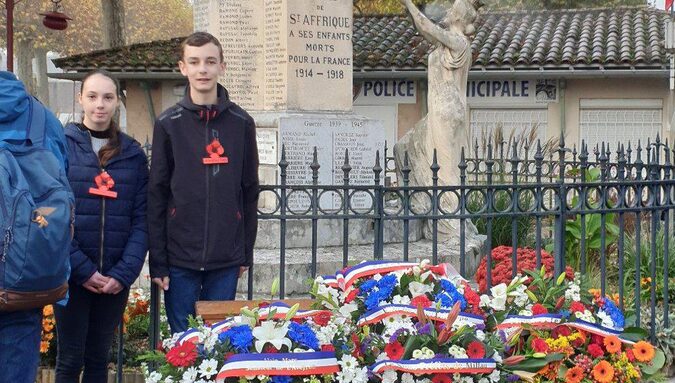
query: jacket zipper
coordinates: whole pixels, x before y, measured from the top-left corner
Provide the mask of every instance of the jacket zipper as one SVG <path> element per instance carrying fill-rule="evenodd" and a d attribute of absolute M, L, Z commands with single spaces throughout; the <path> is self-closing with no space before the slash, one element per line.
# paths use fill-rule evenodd
<path fill-rule="evenodd" d="M 104 233 L 105 221 L 106 205 L 106 201 L 104 197 L 101 197 L 101 215 L 100 232 L 101 230 L 100 239 L 100 252 L 99 267 L 99 271 L 102 275 L 103 271 L 103 267 L 104 247 L 104 240 L 105 236 Z"/>
<path fill-rule="evenodd" d="M 4 229 L 3 244 L 2 251 L 0 260 L 3 264 L 6 260 L 6 256 L 9 250 L 9 247 L 13 241 L 13 226 L 15 221 L 16 215 L 16 211 L 18 203 L 21 197 L 29 193 L 28 191 L 24 191 L 18 194 L 12 206 L 12 210 L 11 211 L 12 215 L 10 219 L 9 225 Z M 3 210 L 5 210 L 4 205 L 3 206 Z"/>
<path fill-rule="evenodd" d="M 205 180 L 206 192 L 204 229 L 204 237 L 202 257 L 201 268 L 202 272 L 206 267 L 206 261 L 208 241 L 208 220 L 210 200 L 210 184 L 209 180 L 210 176 L 210 166 L 205 166 L 206 179 Z M 205 144 L 208 145 L 210 144 L 209 124 L 211 109 L 207 107 L 206 112 L 205 135 Z"/>

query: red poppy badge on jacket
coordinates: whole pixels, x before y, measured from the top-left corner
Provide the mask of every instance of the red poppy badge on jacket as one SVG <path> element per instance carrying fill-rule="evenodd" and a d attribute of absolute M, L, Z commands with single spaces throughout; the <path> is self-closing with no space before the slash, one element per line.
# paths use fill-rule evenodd
<path fill-rule="evenodd" d="M 117 198 L 117 192 L 110 190 L 114 187 L 115 183 L 113 179 L 106 171 L 102 171 L 101 173 L 94 178 L 95 183 L 97 187 L 96 188 L 92 187 L 89 189 L 89 193 L 91 194 L 108 198 Z"/>
<path fill-rule="evenodd" d="M 226 164 L 229 162 L 228 157 L 223 155 L 225 150 L 217 138 L 214 138 L 212 142 L 206 146 L 206 151 L 209 157 L 203 158 L 203 163 L 207 165 Z"/>

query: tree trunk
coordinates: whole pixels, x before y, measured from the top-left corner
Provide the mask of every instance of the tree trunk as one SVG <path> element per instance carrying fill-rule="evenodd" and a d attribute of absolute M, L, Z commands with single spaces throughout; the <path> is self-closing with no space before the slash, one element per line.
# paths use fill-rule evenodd
<path fill-rule="evenodd" d="M 39 48 L 35 50 L 36 55 L 37 69 L 36 91 L 37 90 L 36 96 L 45 106 L 51 107 L 50 103 L 49 92 L 49 84 L 47 74 L 48 67 L 47 64 L 47 49 L 43 48 Z"/>
<path fill-rule="evenodd" d="M 17 68 L 16 74 L 22 81 L 30 94 L 36 94 L 36 90 L 32 64 L 32 60 L 35 55 L 35 52 L 32 41 L 21 39 L 16 39 L 16 46 L 17 48 L 15 54 L 17 58 Z"/>
<path fill-rule="evenodd" d="M 101 0 L 102 8 L 102 21 L 104 45 L 105 48 L 110 48 L 125 46 L 124 32 L 125 26 L 125 17 L 123 0 Z"/>

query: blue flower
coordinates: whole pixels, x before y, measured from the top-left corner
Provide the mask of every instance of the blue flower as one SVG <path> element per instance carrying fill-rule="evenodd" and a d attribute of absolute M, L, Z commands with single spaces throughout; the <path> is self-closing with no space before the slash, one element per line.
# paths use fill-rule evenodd
<path fill-rule="evenodd" d="M 235 351 L 239 353 L 248 353 L 253 341 L 253 337 L 251 328 L 247 325 L 242 325 L 233 327 L 222 333 L 218 337 L 220 342 L 228 341 Z"/>
<path fill-rule="evenodd" d="M 274 383 L 292 383 L 292 378 L 289 376 L 272 376 L 271 378 L 271 382 Z"/>
<path fill-rule="evenodd" d="M 571 314 L 569 310 L 560 310 L 559 313 L 564 319 L 568 319 L 569 318 Z"/>
<path fill-rule="evenodd" d="M 309 326 L 305 324 L 299 324 L 292 321 L 289 325 L 288 336 L 292 341 L 310 349 L 319 350 L 319 343 L 317 338 L 315 334 Z"/>
<path fill-rule="evenodd" d="M 359 295 L 363 295 L 367 294 L 377 285 L 377 281 L 371 279 L 366 281 L 359 285 L 359 289 L 360 291 Z"/>
<path fill-rule="evenodd" d="M 603 309 L 611 318 L 616 328 L 623 328 L 625 324 L 625 319 L 620 309 L 616 306 L 612 300 L 604 298 L 604 305 Z"/>
<path fill-rule="evenodd" d="M 467 304 L 466 300 L 459 292 L 455 291 L 453 294 L 446 292 L 441 293 L 437 296 L 435 301 L 440 304 L 441 308 L 452 308 L 456 302 L 460 302 L 460 307 L 463 311 L 465 309 Z"/>

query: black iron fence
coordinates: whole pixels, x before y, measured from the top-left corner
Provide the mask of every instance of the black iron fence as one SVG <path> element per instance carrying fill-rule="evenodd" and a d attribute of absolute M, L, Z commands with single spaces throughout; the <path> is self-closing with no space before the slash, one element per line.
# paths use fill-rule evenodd
<path fill-rule="evenodd" d="M 372 183 L 355 186 L 350 177 L 351 168 L 348 151 L 341 169 L 344 182 L 338 185 L 320 185 L 318 181 L 321 170 L 315 149 L 313 162 L 305 165 L 313 177 L 310 185 L 292 185 L 287 182 L 288 163 L 284 147 L 278 165 L 279 184 L 261 186 L 261 197 L 269 203 L 259 210 L 259 219 L 277 221 L 279 225 L 279 261 L 280 297 L 285 298 L 288 222 L 306 219 L 311 225 L 311 245 L 307 250 L 311 263 L 311 277 L 317 275 L 318 227 L 320 220 L 340 220 L 342 224 L 342 262 L 345 267 L 350 261 L 349 225 L 356 220 L 372 220 L 374 236 L 372 246 L 373 259 L 382 259 L 384 254 L 384 227 L 387 221 L 402 221 L 402 260 L 409 259 L 410 223 L 416 220 L 425 220 L 430 228 L 431 253 L 427 256 L 434 262 L 438 261 L 439 225 L 446 221 L 455 221 L 459 227 L 459 272 L 466 277 L 466 232 L 474 224 L 485 238 L 482 254 L 492 266 L 491 248 L 501 244 L 512 245 L 512 274 L 517 274 L 517 246 L 534 248 L 537 268 L 541 265 L 543 251 L 550 250 L 554 259 L 554 271 L 557 276 L 570 263 L 579 272 L 595 281 L 602 294 L 618 293 L 621 308 L 634 313 L 636 323 L 648 326 L 653 340 L 658 328 L 669 328 L 671 270 L 675 267 L 670 252 L 675 250 L 671 213 L 675 205 L 674 170 L 671 158 L 675 151 L 657 137 L 654 142 L 617 144 L 612 151 L 607 143 L 590 151 L 583 142 L 579 149 L 566 147 L 562 137 L 555 147 L 544 150 L 539 142 L 520 150 L 515 144 L 510 148 L 495 148 L 489 142 L 481 157 L 477 146 L 470 157 L 462 151 L 455 185 L 439 187 L 439 169 L 450 164 L 439 164 L 435 158 L 429 170 L 429 186 L 410 185 L 410 167 L 406 160 L 398 171 L 397 185 L 384 186 L 383 179 L 392 160 L 386 153 L 378 154 L 372 169 Z M 159 341 L 159 291 L 153 287 L 151 301 L 152 322 L 150 334 L 152 346 Z M 248 298 L 253 298 L 253 266 L 249 271 Z M 492 285 L 491 267 L 487 267 L 487 284 Z"/>

